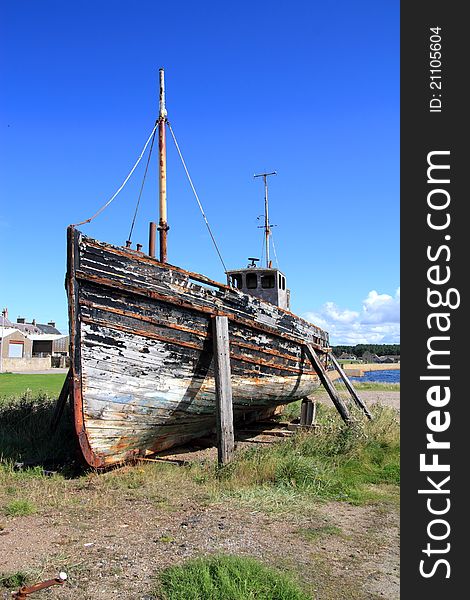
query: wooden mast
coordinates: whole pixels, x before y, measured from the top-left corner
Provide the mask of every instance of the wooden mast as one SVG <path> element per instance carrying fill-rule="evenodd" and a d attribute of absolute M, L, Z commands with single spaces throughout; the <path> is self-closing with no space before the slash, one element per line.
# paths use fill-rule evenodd
<path fill-rule="evenodd" d="M 159 143 L 159 226 L 158 226 L 160 242 L 160 260 L 163 264 L 167 262 L 167 233 L 169 229 L 167 221 L 167 201 L 166 178 L 166 134 L 167 112 L 165 105 L 165 96 L 164 69 L 160 68 L 159 72 L 160 86 L 159 115 L 158 121 Z"/>

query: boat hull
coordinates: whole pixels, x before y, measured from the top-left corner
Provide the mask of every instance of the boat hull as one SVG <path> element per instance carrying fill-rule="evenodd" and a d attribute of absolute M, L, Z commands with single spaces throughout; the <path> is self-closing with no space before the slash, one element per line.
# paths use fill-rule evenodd
<path fill-rule="evenodd" d="M 265 415 L 277 407 L 309 395 L 319 386 L 319 379 L 304 351 L 304 343 L 308 342 L 324 353 L 328 350 L 328 336 L 323 330 L 276 306 L 195 274 L 161 263 L 146 255 L 92 240 L 73 228 L 69 228 L 67 286 L 69 305 L 73 400 L 75 427 L 85 459 L 93 467 L 102 467 L 159 451 L 204 435 L 214 430 L 216 400 L 213 364 L 212 321 L 216 315 L 227 315 L 229 324 L 231 376 L 234 416 L 235 422 Z"/>

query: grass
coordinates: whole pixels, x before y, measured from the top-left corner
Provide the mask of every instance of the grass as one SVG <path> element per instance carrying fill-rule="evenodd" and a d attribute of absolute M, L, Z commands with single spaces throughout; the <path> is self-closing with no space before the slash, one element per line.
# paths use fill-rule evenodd
<path fill-rule="evenodd" d="M 182 467 L 163 463 L 141 463 L 101 472 L 81 470 L 72 477 L 63 468 L 74 458 L 75 446 L 71 412 L 67 407 L 56 433 L 52 436 L 49 425 L 56 400 L 44 394 L 26 394 L 0 401 L 0 527 L 15 527 L 17 520 L 28 514 L 40 515 L 29 519 L 39 523 L 43 515 L 53 516 L 54 524 L 61 524 L 65 515 L 74 537 L 105 516 L 118 515 L 130 505 L 135 511 L 152 509 L 162 522 L 177 514 L 188 500 L 199 509 L 225 503 L 237 514 L 244 514 L 244 510 L 277 513 L 276 519 L 288 518 L 293 520 L 293 535 L 304 539 L 306 549 L 311 544 L 326 544 L 329 538 L 340 545 L 349 541 L 334 519 L 318 518 L 324 510 L 317 503 L 338 501 L 361 505 L 374 505 L 374 511 L 390 512 L 398 501 L 399 426 L 396 412 L 388 407 L 372 406 L 374 420 L 370 422 L 355 414 L 357 425 L 351 428 L 344 426 L 333 408 L 318 404 L 319 429 L 314 433 L 301 433 L 271 445 L 258 445 L 237 453 L 231 464 L 219 469 L 214 461 L 196 462 Z M 164 572 L 153 597 L 163 600 L 222 599 L 232 600 L 256 599 L 305 600 L 308 596 L 289 579 L 253 560 L 239 557 L 214 556 L 185 563 Z M 299 569 L 298 578 L 324 600 L 346 597 L 356 600 L 363 598 L 362 589 L 352 576 L 337 583 L 337 573 L 328 562 L 322 563 L 320 554 L 312 553 L 311 558 L 314 575 L 309 576 Z M 35 581 L 47 578 L 52 568 L 75 572 L 77 581 L 88 578 L 89 564 L 86 557 L 63 557 L 63 565 L 54 554 L 54 562 L 37 571 L 0 574 L 0 586 L 18 588 L 24 580 Z M 179 536 L 162 527 L 154 540 L 168 549 Z M 46 459 L 57 462 L 57 473 L 49 474 L 43 469 Z M 294 572 L 299 566 L 276 559 L 276 566 Z M 300 408 L 298 404 L 288 407 L 294 417 L 299 415 Z M 17 461 L 26 463 L 22 469 L 14 465 Z M 40 464 L 35 467 L 28 467 L 29 460 Z"/>
<path fill-rule="evenodd" d="M 400 383 L 385 383 L 381 382 L 361 381 L 354 381 L 353 384 L 354 388 L 359 391 L 362 390 L 392 391 L 400 392 Z M 340 389 L 345 389 L 343 384 L 335 382 L 335 387 L 338 387 Z"/>
<path fill-rule="evenodd" d="M 42 374 L 25 374 L 3 373 L 0 376 L 0 399 L 15 396 L 22 396 L 27 393 L 32 396 L 40 393 L 46 395 L 57 398 L 64 382 L 66 374 L 62 373 Z"/>
<path fill-rule="evenodd" d="M 67 406 L 55 434 L 51 430 L 51 422 L 56 400 L 43 393 L 33 396 L 29 393 L 25 393 L 21 396 L 9 398 L 0 403 L 0 460 L 4 462 L 26 462 L 39 463 L 44 462 L 65 463 L 71 460 L 75 453 L 75 444 L 70 407 Z"/>
<path fill-rule="evenodd" d="M 18 572 L 7 574 L 0 574 L 0 586 L 7 588 L 19 588 L 24 585 L 30 580 L 28 574 L 22 571 L 16 571 Z"/>
<path fill-rule="evenodd" d="M 180 566 L 171 567 L 163 571 L 160 576 L 160 585 L 156 596 L 166 600 L 301 600 L 309 600 L 310 596 L 306 595 L 293 581 L 290 577 L 264 565 L 251 558 L 221 555 L 191 560 Z"/>
<path fill-rule="evenodd" d="M 374 420 L 366 422 L 361 419 L 354 427 L 347 427 L 339 420 L 334 410 L 320 405 L 318 409 L 319 431 L 315 434 L 301 434 L 269 447 L 254 448 L 237 457 L 232 464 L 220 470 L 219 476 L 222 480 L 220 490 L 223 495 L 231 494 L 244 503 L 256 500 L 258 507 L 262 507 L 264 497 L 273 511 L 272 501 L 275 497 L 279 509 L 291 505 L 294 497 L 310 501 L 340 500 L 356 504 L 363 504 L 393 500 L 399 481 L 399 426 L 395 410 L 375 405 L 372 409 Z"/>
<path fill-rule="evenodd" d="M 238 452 L 234 461 L 221 469 L 212 460 L 183 467 L 154 463 L 131 465 L 104 473 L 82 471 L 80 476 L 68 482 L 66 466 L 73 463 L 76 447 L 70 408 L 66 409 L 56 434 L 51 435 L 50 422 L 55 402 L 43 394 L 32 398 L 26 395 L 0 405 L 0 510 L 11 515 L 20 509 L 10 505 L 19 497 L 31 502 L 39 512 L 65 504 L 71 510 L 101 511 L 105 508 L 110 510 L 124 498 L 134 501 L 150 502 L 162 510 L 174 510 L 180 497 L 188 493 L 202 505 L 226 501 L 264 511 L 283 512 L 303 512 L 311 510 L 314 503 L 335 500 L 359 505 L 396 502 L 399 479 L 399 427 L 396 411 L 375 404 L 372 408 L 374 419 L 366 422 L 361 416 L 354 427 L 345 427 L 334 409 L 319 404 L 317 418 L 320 428 L 314 433 L 301 433 L 268 446 L 257 446 Z M 52 476 L 45 474 L 41 465 L 48 465 L 52 460 L 59 472 Z M 19 472 L 14 465 L 22 461 L 25 465 Z M 40 465 L 35 468 L 26 468 L 31 463 Z M 290 409 L 299 414 L 299 406 Z"/>
<path fill-rule="evenodd" d="M 395 383 L 377 382 L 362 380 L 357 379 L 357 380 L 352 381 L 353 386 L 357 391 L 364 390 L 389 391 L 400 391 L 400 382 Z M 341 379 L 336 379 L 334 382 L 334 387 L 341 391 L 345 391 L 349 395 L 344 384 Z M 323 387 L 319 388 L 320 393 L 326 393 Z"/>
<path fill-rule="evenodd" d="M 33 503 L 26 499 L 18 499 L 10 501 L 5 507 L 4 510 L 4 514 L 7 516 L 23 516 L 32 514 L 36 512 L 36 508 Z"/>

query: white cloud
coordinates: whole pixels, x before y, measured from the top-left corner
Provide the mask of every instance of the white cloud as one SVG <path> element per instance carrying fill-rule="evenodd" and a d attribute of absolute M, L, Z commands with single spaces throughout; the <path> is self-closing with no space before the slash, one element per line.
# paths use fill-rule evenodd
<path fill-rule="evenodd" d="M 329 318 L 335 321 L 342 323 L 352 323 L 358 318 L 359 314 L 358 312 L 349 310 L 339 310 L 333 302 L 327 302 L 324 306 L 325 313 L 327 314 Z"/>
<path fill-rule="evenodd" d="M 386 343 L 400 343 L 400 287 L 393 296 L 386 294 L 380 294 L 375 290 L 371 290 L 363 301 L 361 311 L 340 308 L 333 302 L 327 302 L 317 311 L 308 312 L 303 315 L 305 319 L 314 323 L 329 332 L 331 344 Z"/>

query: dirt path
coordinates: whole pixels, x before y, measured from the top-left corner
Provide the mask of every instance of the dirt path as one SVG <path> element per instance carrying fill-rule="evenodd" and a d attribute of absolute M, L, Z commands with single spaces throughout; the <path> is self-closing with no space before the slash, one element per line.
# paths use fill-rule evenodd
<path fill-rule="evenodd" d="M 368 406 L 376 403 L 391 407 L 397 410 L 400 410 L 400 391 L 389 391 L 367 390 L 360 390 L 358 393 L 360 397 Z M 325 391 L 313 395 L 319 401 L 328 405 L 331 406 L 331 401 Z"/>
<path fill-rule="evenodd" d="M 156 496 L 138 496 L 131 488 L 114 489 L 103 487 L 103 475 L 96 475 L 95 481 L 70 480 L 62 482 L 63 505 L 52 497 L 49 508 L 43 508 L 35 515 L 0 518 L 0 573 L 30 572 L 35 580 L 48 579 L 63 570 L 70 575 L 66 585 L 31 597 L 68 600 L 109 599 L 155 600 L 156 577 L 163 568 L 209 553 L 222 553 L 252 556 L 276 567 L 294 572 L 313 598 L 324 600 L 399 600 L 399 538 L 397 505 L 391 504 L 353 506 L 343 502 L 315 503 L 306 508 L 271 514 L 242 507 L 232 499 L 216 502 L 196 483 L 179 483 L 178 466 L 170 466 L 173 482 L 162 484 Z M 399 408 L 399 392 L 361 392 L 366 403 L 377 401 Z M 55 496 L 53 485 L 44 487 L 44 495 Z M 10 592 L 0 587 L 0 598 L 11 598 Z"/>
<path fill-rule="evenodd" d="M 20 517 L 10 520 L 1 537 L 2 571 L 11 572 L 35 570 L 38 577 L 48 578 L 62 569 L 68 572 L 69 580 L 64 588 L 54 588 L 46 596 L 65 600 L 98 598 L 151 599 L 155 576 L 161 569 L 189 558 L 215 552 L 254 556 L 266 562 L 301 573 L 314 597 L 333 600 L 342 598 L 359 599 L 377 598 L 398 599 L 397 515 L 393 511 L 386 514 L 374 507 L 355 507 L 337 503 L 317 506 L 309 516 L 268 515 L 254 511 L 248 511 L 229 505 L 202 507 L 188 498 L 178 510 L 168 512 L 142 502 L 119 506 L 112 514 L 102 513 L 84 522 L 55 515 Z"/>

